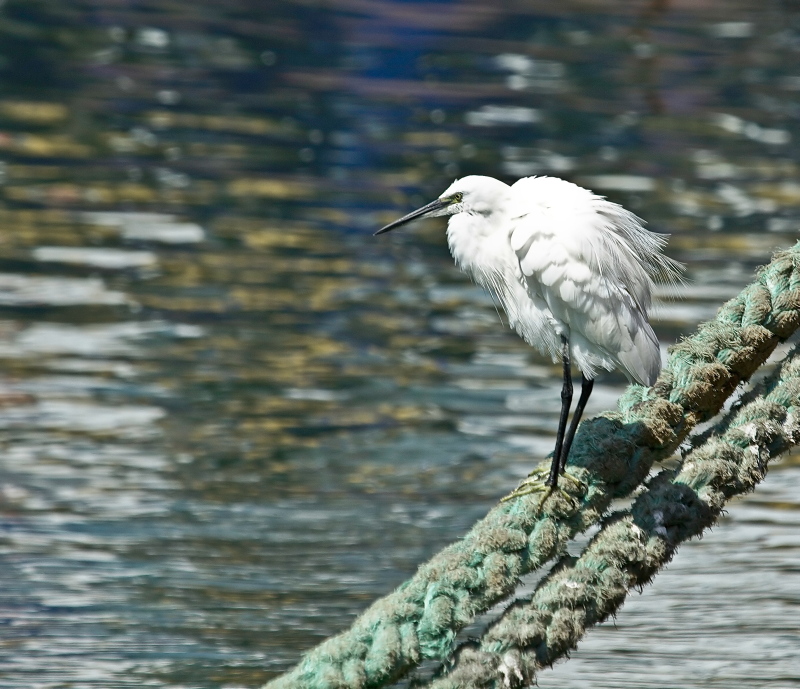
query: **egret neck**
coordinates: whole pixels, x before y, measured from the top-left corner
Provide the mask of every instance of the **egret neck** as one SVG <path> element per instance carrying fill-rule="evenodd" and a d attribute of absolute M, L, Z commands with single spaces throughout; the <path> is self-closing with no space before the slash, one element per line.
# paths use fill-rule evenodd
<path fill-rule="evenodd" d="M 511 190 L 509 186 L 497 180 L 491 179 L 492 184 L 480 188 L 481 193 L 477 195 L 469 194 L 469 203 L 462 201 L 452 207 L 447 230 L 447 240 L 452 256 L 459 267 L 481 284 L 485 284 L 481 277 L 496 271 L 500 259 L 500 265 L 504 265 L 514 258 L 507 239 L 509 230 L 507 215 L 508 199 Z"/>

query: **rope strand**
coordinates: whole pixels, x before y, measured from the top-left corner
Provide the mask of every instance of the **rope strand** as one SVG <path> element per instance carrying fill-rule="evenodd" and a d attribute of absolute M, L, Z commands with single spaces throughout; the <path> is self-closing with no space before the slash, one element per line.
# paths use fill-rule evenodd
<path fill-rule="evenodd" d="M 752 491 L 765 476 L 768 462 L 800 441 L 800 357 L 796 348 L 749 402 L 716 424 L 708 442 L 689 453 L 679 471 L 662 471 L 629 509 L 610 515 L 579 558 L 564 557 L 538 586 L 529 600 L 515 602 L 490 626 L 480 640 L 460 646 L 446 675 L 427 684 L 428 689 L 474 689 L 492 687 L 512 689 L 533 684 L 537 670 L 551 665 L 574 649 L 588 627 L 603 621 L 618 611 L 631 589 L 645 585 L 671 560 L 679 544 L 697 535 L 716 522 L 726 502 L 732 497 Z"/>

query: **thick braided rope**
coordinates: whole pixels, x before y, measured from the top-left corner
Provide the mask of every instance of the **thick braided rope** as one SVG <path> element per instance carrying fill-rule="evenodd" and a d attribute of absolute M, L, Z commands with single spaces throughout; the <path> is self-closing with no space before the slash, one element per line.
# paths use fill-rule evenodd
<path fill-rule="evenodd" d="M 564 557 L 538 586 L 529 601 L 515 601 L 478 641 L 460 646 L 448 674 L 427 684 L 428 689 L 514 688 L 533 684 L 536 670 L 551 665 L 574 649 L 588 627 L 606 619 L 620 609 L 630 588 L 644 586 L 673 556 L 679 544 L 699 534 L 717 520 L 727 500 L 750 491 L 765 477 L 768 461 L 800 442 L 800 357 L 796 348 L 773 375 L 757 390 L 762 393 L 715 425 L 706 443 L 692 450 L 678 471 L 664 471 L 650 482 L 649 490 L 638 497 L 630 509 L 610 516 L 579 558 Z"/>
<path fill-rule="evenodd" d="M 700 326 L 697 333 L 672 348 L 668 364 L 653 389 L 631 386 L 620 401 L 620 410 L 583 422 L 570 455 L 570 472 L 586 484 L 586 493 L 571 501 L 556 493 L 545 503 L 545 512 L 538 511 L 539 495 L 526 496 L 498 505 L 461 540 L 441 551 L 391 594 L 371 605 L 347 630 L 310 651 L 293 670 L 265 685 L 271 689 L 363 689 L 383 686 L 401 677 L 425 659 L 445 659 L 452 649 L 455 635 L 475 617 L 514 592 L 518 579 L 561 553 L 571 537 L 597 522 L 615 496 L 627 494 L 646 477 L 654 461 L 672 454 L 696 423 L 712 418 L 732 391 L 764 362 L 777 344 L 800 326 L 800 244 L 779 254 L 740 295 L 723 306 L 715 320 Z M 572 482 L 562 482 L 568 490 Z"/>

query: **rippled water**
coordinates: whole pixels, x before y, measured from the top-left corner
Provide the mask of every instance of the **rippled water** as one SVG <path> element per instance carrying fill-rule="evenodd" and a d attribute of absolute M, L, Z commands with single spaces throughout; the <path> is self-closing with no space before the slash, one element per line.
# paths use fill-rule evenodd
<path fill-rule="evenodd" d="M 514 3 L 512 7 L 473 2 L 185 2 L 117 3 L 0 1 L 0 572 L 0 684 L 5 687 L 254 687 L 292 665 L 304 650 L 339 629 L 441 547 L 459 536 L 553 447 L 559 372 L 504 327 L 489 298 L 456 271 L 446 249 L 441 221 L 374 239 L 370 231 L 440 193 L 458 174 L 559 175 L 591 187 L 641 214 L 654 230 L 673 233 L 668 252 L 688 264 L 689 285 L 660 311 L 655 324 L 665 348 L 737 292 L 775 249 L 795 243 L 799 222 L 800 14 L 786 3 Z M 683 548 L 668 569 L 611 622 L 592 631 L 570 661 L 540 675 L 540 687 L 799 686 L 800 464 L 794 455 L 776 466 L 756 494 L 736 503 L 710 535 Z M 588 413 L 615 406 L 624 379 L 611 373 L 597 384 Z"/>

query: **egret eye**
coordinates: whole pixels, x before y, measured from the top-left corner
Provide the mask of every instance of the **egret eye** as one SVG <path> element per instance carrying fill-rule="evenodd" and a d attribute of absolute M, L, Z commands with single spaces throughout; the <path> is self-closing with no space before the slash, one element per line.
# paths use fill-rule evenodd
<path fill-rule="evenodd" d="M 450 199 L 451 203 L 460 203 L 463 199 L 463 193 L 461 192 L 457 192 Z"/>

